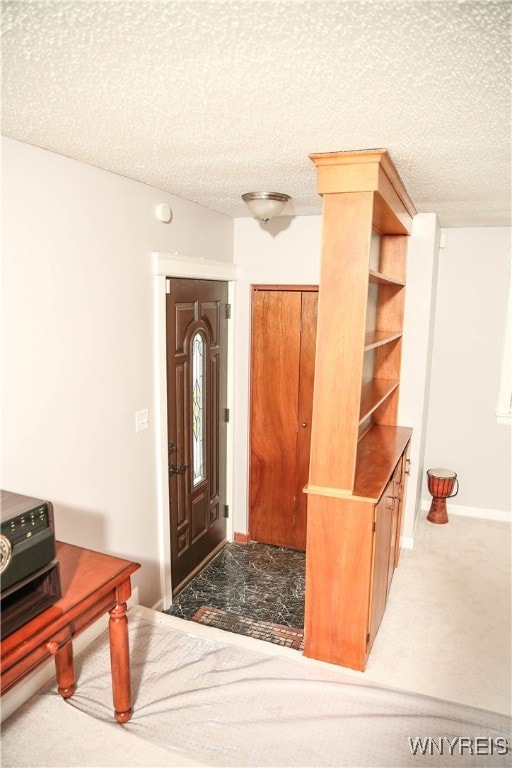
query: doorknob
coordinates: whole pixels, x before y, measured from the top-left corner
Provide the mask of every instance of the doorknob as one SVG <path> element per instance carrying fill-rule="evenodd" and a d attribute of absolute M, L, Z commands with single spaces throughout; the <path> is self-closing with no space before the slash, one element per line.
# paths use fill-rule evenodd
<path fill-rule="evenodd" d="M 169 475 L 173 475 L 174 474 L 179 475 L 184 474 L 185 470 L 188 468 L 188 464 L 183 464 L 179 466 L 181 467 L 177 467 L 173 465 L 169 465 Z"/>
<path fill-rule="evenodd" d="M 309 425 L 305 422 L 304 421 L 301 425 L 302 428 L 305 428 Z"/>

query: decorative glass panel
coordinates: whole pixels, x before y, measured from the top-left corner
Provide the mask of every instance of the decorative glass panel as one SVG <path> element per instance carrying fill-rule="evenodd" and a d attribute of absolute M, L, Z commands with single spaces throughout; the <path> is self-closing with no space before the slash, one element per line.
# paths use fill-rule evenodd
<path fill-rule="evenodd" d="M 204 406 L 205 402 L 205 339 L 201 333 L 197 331 L 192 340 L 192 421 L 193 443 L 193 486 L 197 485 L 205 479 L 205 410 Z"/>

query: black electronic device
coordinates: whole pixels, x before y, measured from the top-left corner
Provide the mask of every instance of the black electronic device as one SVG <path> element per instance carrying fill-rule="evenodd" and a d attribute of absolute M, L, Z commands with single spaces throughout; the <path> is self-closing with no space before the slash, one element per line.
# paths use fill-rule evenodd
<path fill-rule="evenodd" d="M 53 507 L 51 502 L 7 491 L 0 490 L 1 517 L 0 548 L 1 629 L 2 638 L 44 610 L 61 597 L 59 564 L 55 560 L 55 541 Z"/>

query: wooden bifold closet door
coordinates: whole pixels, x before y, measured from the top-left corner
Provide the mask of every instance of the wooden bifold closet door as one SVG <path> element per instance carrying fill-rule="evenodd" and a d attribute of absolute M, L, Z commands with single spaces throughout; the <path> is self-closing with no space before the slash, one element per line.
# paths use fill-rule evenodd
<path fill-rule="evenodd" d="M 306 515 L 307 501 L 303 489 L 308 482 L 315 353 L 318 288 L 314 286 L 254 286 L 252 297 L 250 442 L 250 476 L 249 531 L 251 540 L 302 550 L 306 549 Z"/>

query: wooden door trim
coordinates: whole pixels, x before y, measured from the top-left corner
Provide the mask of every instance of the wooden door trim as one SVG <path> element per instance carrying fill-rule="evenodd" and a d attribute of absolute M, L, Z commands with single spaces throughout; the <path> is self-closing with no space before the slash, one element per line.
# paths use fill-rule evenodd
<path fill-rule="evenodd" d="M 286 291 L 309 292 L 318 292 L 320 286 L 316 285 L 288 285 L 274 284 L 270 285 L 258 284 L 252 284 L 252 291 Z"/>

